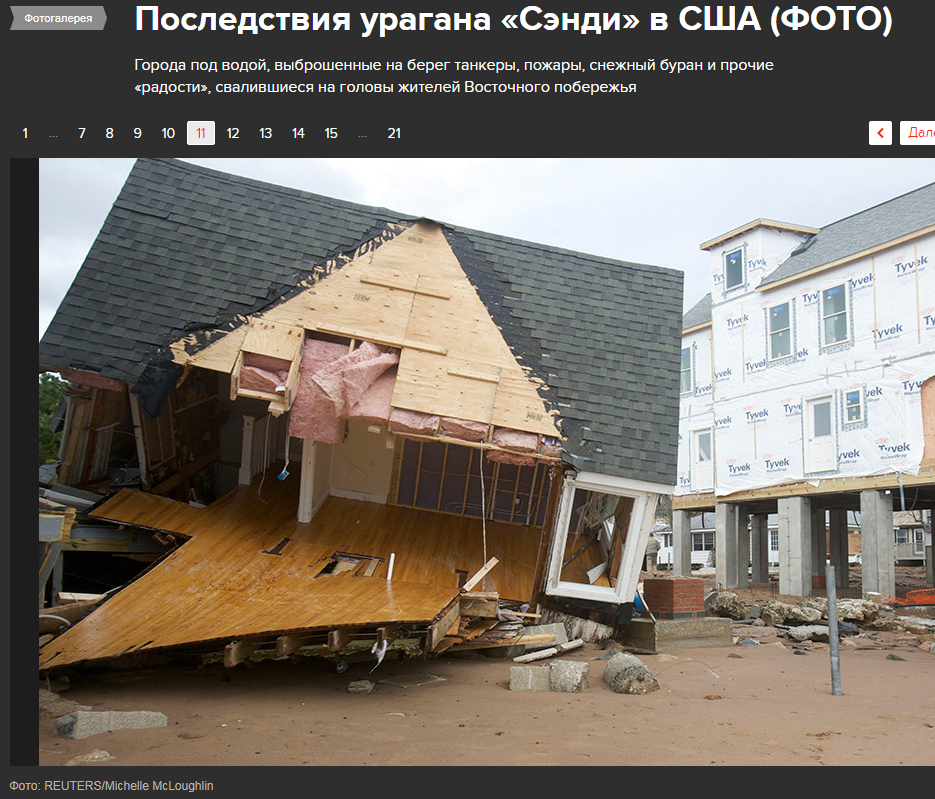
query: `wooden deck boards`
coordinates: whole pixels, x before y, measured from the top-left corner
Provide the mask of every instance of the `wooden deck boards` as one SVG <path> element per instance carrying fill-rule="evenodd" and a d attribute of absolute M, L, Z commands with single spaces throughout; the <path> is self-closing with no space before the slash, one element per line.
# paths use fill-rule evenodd
<path fill-rule="evenodd" d="M 296 523 L 297 483 L 267 479 L 258 498 L 258 483 L 240 488 L 204 509 L 135 491 L 124 490 L 94 510 L 97 517 L 192 537 L 175 552 L 40 651 L 40 667 L 47 668 L 119 655 L 139 649 L 152 649 L 300 630 L 369 627 L 387 623 L 424 624 L 436 617 L 458 592 L 458 569 L 472 574 L 484 564 L 484 536 L 480 520 L 330 497 L 309 524 Z M 486 558 L 497 557 L 500 562 L 487 578 L 485 590 L 498 591 L 502 597 L 526 600 L 530 595 L 540 532 L 537 528 L 486 522 Z M 336 551 L 382 559 L 372 577 L 363 577 L 363 567 L 349 574 L 316 576 Z M 385 580 L 390 554 L 395 554 L 393 580 Z M 280 555 L 263 554 L 287 538 Z"/>

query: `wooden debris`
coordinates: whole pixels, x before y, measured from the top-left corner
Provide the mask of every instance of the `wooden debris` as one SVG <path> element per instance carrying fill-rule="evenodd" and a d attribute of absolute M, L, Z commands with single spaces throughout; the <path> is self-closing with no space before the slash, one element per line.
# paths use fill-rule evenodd
<path fill-rule="evenodd" d="M 462 587 L 462 592 L 466 593 L 471 592 L 474 587 L 483 580 L 483 579 L 493 568 L 499 562 L 496 557 L 492 557 L 483 567 L 470 578 L 465 583 Z"/>
<path fill-rule="evenodd" d="M 584 645 L 583 639 L 576 639 L 557 645 L 557 646 L 529 653 L 513 658 L 514 662 L 521 663 L 525 663 L 543 659 L 578 648 Z"/>

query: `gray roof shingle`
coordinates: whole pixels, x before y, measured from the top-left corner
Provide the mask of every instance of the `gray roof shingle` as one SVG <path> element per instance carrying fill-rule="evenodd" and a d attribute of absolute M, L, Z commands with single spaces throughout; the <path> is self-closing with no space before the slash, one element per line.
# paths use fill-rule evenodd
<path fill-rule="evenodd" d="M 239 314 L 265 305 L 314 273 L 316 265 L 385 231 L 389 224 L 416 220 L 386 209 L 360 205 L 227 174 L 173 160 L 138 160 L 88 255 L 39 346 L 39 365 L 48 368 L 83 368 L 135 384 L 157 352 L 189 330 L 212 329 Z M 548 384 L 545 400 L 561 412 L 567 460 L 579 469 L 668 484 L 674 483 L 676 470 L 682 273 L 676 270 L 613 260 L 440 223 L 456 255 L 520 363 Z"/>
<path fill-rule="evenodd" d="M 864 251 L 935 224 L 935 182 L 828 225 L 799 245 L 784 262 L 761 282 L 760 286 L 766 286 Z"/>

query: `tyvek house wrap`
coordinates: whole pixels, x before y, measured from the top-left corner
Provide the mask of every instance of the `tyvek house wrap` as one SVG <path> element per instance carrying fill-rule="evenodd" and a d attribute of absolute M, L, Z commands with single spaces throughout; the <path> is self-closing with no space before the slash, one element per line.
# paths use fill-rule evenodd
<path fill-rule="evenodd" d="M 708 345 L 702 333 L 686 337 L 684 346 L 693 346 L 699 367 L 693 396 L 681 402 L 678 494 L 712 488 L 696 484 L 693 430 L 713 429 L 716 495 L 786 483 L 897 472 L 918 474 L 924 447 L 920 385 L 935 373 L 935 270 L 928 264 L 934 239 L 930 237 L 788 284 L 713 306 L 710 331 L 714 339 L 714 363 L 705 363 Z M 823 468 L 811 457 L 807 435 L 809 403 L 830 396 L 833 460 Z M 846 340 L 822 346 L 821 292 L 840 288 L 846 295 L 848 312 Z M 773 306 L 790 302 L 792 339 L 788 357 L 769 357 L 769 311 Z M 847 397 L 857 392 L 863 412 L 856 421 L 849 419 Z"/>
<path fill-rule="evenodd" d="M 300 367 L 299 385 L 291 410 L 289 436 L 330 443 L 338 443 L 343 439 L 344 421 L 374 383 L 399 360 L 398 353 L 387 348 L 367 342 L 348 353 L 346 345 L 307 338 Z"/>

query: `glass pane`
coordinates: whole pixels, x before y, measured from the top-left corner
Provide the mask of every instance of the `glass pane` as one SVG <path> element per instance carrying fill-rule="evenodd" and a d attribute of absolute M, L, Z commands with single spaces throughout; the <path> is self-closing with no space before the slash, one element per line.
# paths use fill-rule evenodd
<path fill-rule="evenodd" d="M 775 307 L 770 310 L 770 332 L 774 332 L 786 329 L 790 327 L 789 322 L 789 304 L 785 303 Z"/>
<path fill-rule="evenodd" d="M 787 329 L 776 333 L 772 333 L 770 337 L 771 353 L 771 358 L 775 359 L 785 357 L 791 356 L 791 332 Z"/>
<path fill-rule="evenodd" d="M 681 350 L 681 370 L 683 371 L 690 370 L 691 363 L 690 354 L 690 348 L 686 348 Z"/>
<path fill-rule="evenodd" d="M 813 437 L 831 436 L 831 405 L 830 401 L 824 401 L 813 405 Z"/>
<path fill-rule="evenodd" d="M 845 398 L 846 416 L 847 422 L 853 422 L 860 421 L 862 417 L 862 412 L 861 395 L 859 391 L 846 392 Z"/>
<path fill-rule="evenodd" d="M 822 312 L 823 316 L 827 316 L 838 313 L 844 312 L 846 308 L 845 294 L 843 284 L 823 291 Z"/>
<path fill-rule="evenodd" d="M 740 285 L 743 281 L 742 254 L 741 250 L 727 255 L 726 273 L 725 277 L 727 289 Z"/>
<path fill-rule="evenodd" d="M 689 393 L 692 389 L 690 372 L 686 371 L 681 372 L 680 385 L 680 393 Z"/>
<path fill-rule="evenodd" d="M 824 320 L 825 340 L 825 345 L 847 340 L 847 319 L 846 314 L 838 314 Z"/>
<path fill-rule="evenodd" d="M 697 439 L 698 453 L 698 461 L 702 462 L 711 461 L 711 433 L 709 432 L 698 433 Z"/>

